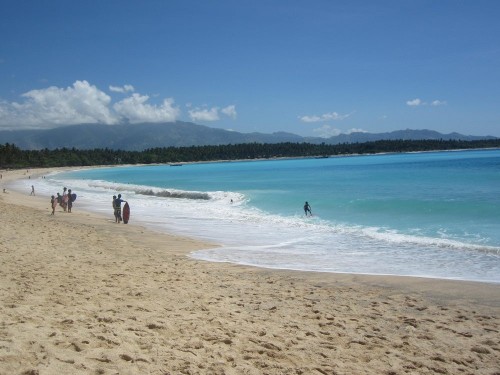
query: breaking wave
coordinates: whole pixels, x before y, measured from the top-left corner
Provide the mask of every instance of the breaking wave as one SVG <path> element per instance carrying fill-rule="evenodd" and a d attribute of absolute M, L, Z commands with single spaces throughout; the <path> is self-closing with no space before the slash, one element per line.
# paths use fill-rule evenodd
<path fill-rule="evenodd" d="M 208 200 L 212 199 L 208 193 L 204 192 L 180 191 L 173 191 L 167 190 L 155 191 L 152 189 L 139 190 L 133 190 L 137 194 L 149 196 L 153 196 L 173 198 L 191 199 Z"/>
<path fill-rule="evenodd" d="M 94 188 L 101 188 L 121 192 L 126 191 L 140 195 L 161 197 L 166 198 L 192 199 L 195 200 L 210 200 L 214 198 L 212 194 L 208 192 L 178 190 L 174 189 L 164 189 L 147 187 L 138 185 L 118 184 L 110 184 L 107 182 L 95 182 L 89 184 L 89 187 Z"/>

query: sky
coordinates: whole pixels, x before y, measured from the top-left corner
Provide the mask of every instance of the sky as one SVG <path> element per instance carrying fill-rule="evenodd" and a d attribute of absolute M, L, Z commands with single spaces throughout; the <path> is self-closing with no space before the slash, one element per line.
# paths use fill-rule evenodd
<path fill-rule="evenodd" d="M 430 129 L 445 133 L 500 136 L 500 0 L 146 0 L 92 0 L 80 1 L 0 0 L 0 129 L 45 129 L 80 123 L 97 123 L 106 126 L 123 123 L 187 121 L 212 127 L 242 132 L 288 132 L 306 136 L 326 137 L 356 131 L 376 133 L 405 129 Z"/>

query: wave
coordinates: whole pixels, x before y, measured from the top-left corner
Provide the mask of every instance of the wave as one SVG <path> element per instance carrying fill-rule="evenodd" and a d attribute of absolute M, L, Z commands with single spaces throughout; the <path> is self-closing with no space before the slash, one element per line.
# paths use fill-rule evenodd
<path fill-rule="evenodd" d="M 218 191 L 208 192 L 158 188 L 149 186 L 118 183 L 100 180 L 62 180 L 61 184 L 83 188 L 100 189 L 116 192 L 148 196 L 153 196 L 162 198 L 183 199 L 208 201 L 212 200 L 216 201 L 221 200 L 231 200 L 236 203 L 244 200 L 244 195 L 239 193 Z"/>
<path fill-rule="evenodd" d="M 212 199 L 209 193 L 204 192 L 182 191 L 173 191 L 167 190 L 155 191 L 152 189 L 147 189 L 143 190 L 139 189 L 140 190 L 134 190 L 134 193 L 141 195 L 152 196 L 165 197 L 172 198 L 191 199 L 208 200 Z"/>
<path fill-rule="evenodd" d="M 214 198 L 207 192 L 191 191 L 187 191 L 172 189 L 163 189 L 137 185 L 119 184 L 111 183 L 103 181 L 93 181 L 88 183 L 89 188 L 98 188 L 120 192 L 127 192 L 139 195 L 160 197 L 165 198 L 194 199 L 192 200 L 210 200 Z"/>

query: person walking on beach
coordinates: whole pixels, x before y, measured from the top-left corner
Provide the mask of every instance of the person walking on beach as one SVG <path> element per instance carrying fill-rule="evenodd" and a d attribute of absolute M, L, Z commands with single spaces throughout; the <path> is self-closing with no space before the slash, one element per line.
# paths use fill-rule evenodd
<path fill-rule="evenodd" d="M 311 217 L 312 215 L 311 207 L 307 201 L 306 201 L 304 205 L 304 210 L 306 218 L 308 215 L 308 213 Z"/>
<path fill-rule="evenodd" d="M 67 205 L 67 212 L 70 213 L 71 213 L 73 201 L 72 198 L 71 189 L 68 189 L 68 191 L 67 198 L 68 196 Z"/>
<path fill-rule="evenodd" d="M 63 209 L 65 213 L 67 211 L 68 197 L 67 193 L 67 189 L 65 186 L 63 189 L 62 200 L 62 204 L 60 205 L 64 208 Z"/>
<path fill-rule="evenodd" d="M 51 215 L 54 215 L 55 213 L 55 209 L 57 204 L 57 200 L 54 196 L 53 194 L 51 197 L 51 205 L 52 211 Z"/>
<path fill-rule="evenodd" d="M 30 195 L 35 196 L 35 190 L 34 185 L 31 186 L 32 188 Z"/>

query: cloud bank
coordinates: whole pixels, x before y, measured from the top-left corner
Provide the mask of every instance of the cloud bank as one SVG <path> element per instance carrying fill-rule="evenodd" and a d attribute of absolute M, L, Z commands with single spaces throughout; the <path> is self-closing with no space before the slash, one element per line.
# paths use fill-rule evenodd
<path fill-rule="evenodd" d="M 96 123 L 111 124 L 116 122 L 116 117 L 109 107 L 112 98 L 86 81 L 77 81 L 70 87 L 64 88 L 50 87 L 46 89 L 29 91 L 21 96 L 24 100 L 20 103 L 15 102 L 9 103 L 4 101 L 0 101 L 0 126 L 16 128 L 23 127 L 52 127 L 60 125 L 83 123 Z"/>
<path fill-rule="evenodd" d="M 72 125 L 84 123 L 94 123 L 110 125 L 121 123 L 170 122 L 176 121 L 182 114 L 180 108 L 174 105 L 174 98 L 167 98 L 157 104 L 151 103 L 149 96 L 137 93 L 132 85 L 115 86 L 111 85 L 107 88 L 112 93 L 129 95 L 120 100 L 114 102 L 111 96 L 85 80 L 74 82 L 72 86 L 61 88 L 53 86 L 43 89 L 29 91 L 21 95 L 21 102 L 9 102 L 0 99 L 0 128 L 7 129 L 37 128 L 46 129 L 64 125 Z M 235 119 L 237 114 L 234 104 L 221 109 L 217 107 L 196 109 L 189 111 L 190 118 L 199 121 L 215 121 L 220 119 L 220 114 Z"/>

